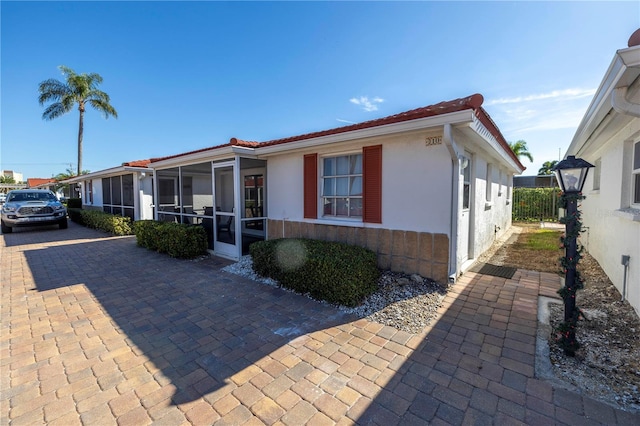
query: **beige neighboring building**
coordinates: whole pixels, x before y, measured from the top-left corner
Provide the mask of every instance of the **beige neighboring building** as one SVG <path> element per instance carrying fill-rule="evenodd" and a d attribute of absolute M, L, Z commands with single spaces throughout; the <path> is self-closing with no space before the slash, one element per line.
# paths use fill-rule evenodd
<path fill-rule="evenodd" d="M 3 176 L 9 177 L 14 179 L 15 183 L 22 183 L 24 182 L 24 178 L 22 173 L 15 172 L 11 170 L 3 170 L 2 173 Z"/>

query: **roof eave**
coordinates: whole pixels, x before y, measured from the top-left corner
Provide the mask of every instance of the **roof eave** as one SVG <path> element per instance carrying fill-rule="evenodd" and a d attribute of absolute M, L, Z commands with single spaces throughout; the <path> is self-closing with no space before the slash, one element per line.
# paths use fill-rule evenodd
<path fill-rule="evenodd" d="M 255 152 L 261 157 L 265 157 L 291 151 L 318 147 L 324 145 L 382 136 L 412 131 L 423 130 L 448 124 L 457 124 L 473 121 L 473 109 L 467 109 L 461 111 L 395 123 L 388 124 L 345 132 L 284 143 L 255 148 Z"/>
<path fill-rule="evenodd" d="M 148 173 L 152 173 L 152 170 L 147 167 L 127 166 L 119 166 L 111 168 L 89 173 L 73 177 L 68 179 L 62 180 L 59 182 L 66 184 L 80 182 L 89 179 L 99 178 L 122 174 L 126 172 Z"/>
<path fill-rule="evenodd" d="M 176 156 L 149 163 L 149 167 L 155 169 L 159 169 L 186 164 L 188 164 L 205 161 L 209 161 L 235 155 L 237 153 L 245 153 L 252 154 L 253 149 L 251 148 L 227 145 L 220 147 L 214 147 L 189 154 Z"/>
<path fill-rule="evenodd" d="M 625 49 L 618 50 L 611 63 L 582 120 L 577 129 L 565 155 L 578 155 L 585 149 L 585 145 L 589 142 L 592 134 L 613 108 L 612 103 L 612 98 L 614 90 L 619 87 L 630 84 L 631 74 L 635 73 L 637 78 L 640 68 L 640 46 L 636 46 Z"/>
<path fill-rule="evenodd" d="M 474 122 L 469 123 L 469 127 L 484 140 L 489 147 L 494 151 L 495 155 L 511 168 L 511 170 L 518 174 L 523 173 L 526 168 L 518 161 L 514 160 L 514 156 L 507 152 L 504 147 L 479 118 L 474 117 Z"/>

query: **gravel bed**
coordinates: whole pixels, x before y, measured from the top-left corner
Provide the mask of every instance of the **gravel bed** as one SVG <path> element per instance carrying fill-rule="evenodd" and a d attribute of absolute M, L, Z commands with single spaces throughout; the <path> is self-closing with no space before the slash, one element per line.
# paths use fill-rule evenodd
<path fill-rule="evenodd" d="M 362 304 L 354 308 L 338 306 L 340 310 L 354 315 L 359 318 L 363 318 L 404 331 L 415 334 L 420 333 L 435 317 L 438 308 L 447 292 L 435 282 L 415 274 L 413 275 L 385 271 L 381 273 L 378 283 L 378 290 L 364 300 Z M 268 285 L 279 286 L 275 280 L 259 276 L 252 270 L 252 260 L 250 256 L 243 256 L 238 262 L 225 267 L 221 270 L 245 277 Z"/>

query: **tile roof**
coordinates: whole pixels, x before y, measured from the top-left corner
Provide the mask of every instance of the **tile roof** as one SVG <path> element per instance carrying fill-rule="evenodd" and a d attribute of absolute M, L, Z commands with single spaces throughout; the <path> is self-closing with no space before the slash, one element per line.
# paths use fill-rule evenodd
<path fill-rule="evenodd" d="M 507 142 L 494 122 L 489 115 L 481 106 L 484 100 L 481 94 L 477 93 L 469 96 L 439 103 L 399 113 L 394 115 L 336 128 L 289 137 L 262 142 L 246 141 L 232 137 L 229 143 L 205 148 L 165 157 L 151 159 L 151 162 L 155 162 L 184 156 L 196 153 L 232 146 L 237 146 L 251 148 L 258 148 L 300 141 L 320 137 L 339 134 L 364 129 L 376 127 L 430 117 L 467 110 L 473 110 L 478 119 L 496 139 L 508 155 L 524 170 L 525 168 L 510 148 Z"/>
<path fill-rule="evenodd" d="M 340 127 L 322 131 L 274 140 L 261 143 L 260 146 L 269 146 L 336 134 L 402 122 L 466 110 L 479 108 L 483 101 L 483 96 L 479 94 L 475 94 L 470 96 L 419 108 L 377 119 Z"/>
<path fill-rule="evenodd" d="M 38 186 L 57 182 L 56 179 L 52 178 L 28 178 L 27 181 L 27 188 L 34 188 Z"/>
<path fill-rule="evenodd" d="M 148 167 L 152 160 L 148 159 L 146 160 L 139 160 L 127 162 L 122 163 L 122 166 L 135 167 Z"/>

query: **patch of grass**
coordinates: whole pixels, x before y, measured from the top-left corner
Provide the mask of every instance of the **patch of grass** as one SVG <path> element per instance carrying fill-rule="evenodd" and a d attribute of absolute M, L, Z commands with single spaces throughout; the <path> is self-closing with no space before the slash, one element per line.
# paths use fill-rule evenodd
<path fill-rule="evenodd" d="M 522 269 L 556 273 L 560 271 L 559 259 L 564 254 L 560 247 L 560 236 L 563 234 L 559 230 L 541 229 L 536 226 L 525 226 L 519 223 L 518 226 L 522 227 L 522 232 L 518 236 L 517 241 L 504 250 L 504 265 Z"/>
<path fill-rule="evenodd" d="M 558 252 L 560 248 L 560 237 L 563 232 L 545 229 L 541 229 L 527 234 L 526 233 L 525 244 L 528 249 L 537 251 L 548 250 Z"/>

